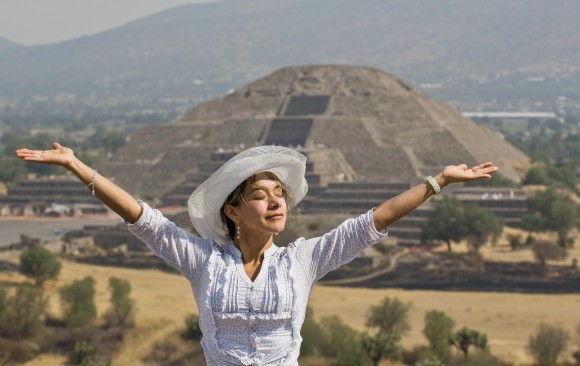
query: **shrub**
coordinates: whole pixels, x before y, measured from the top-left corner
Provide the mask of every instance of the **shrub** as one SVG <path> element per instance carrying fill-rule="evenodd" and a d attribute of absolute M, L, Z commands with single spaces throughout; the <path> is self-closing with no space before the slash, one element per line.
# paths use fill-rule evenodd
<path fill-rule="evenodd" d="M 64 318 L 67 326 L 76 327 L 86 325 L 92 322 L 96 317 L 96 308 L 94 300 L 95 290 L 95 282 L 94 278 L 88 276 L 81 280 L 76 280 L 71 284 L 62 288 L 60 292 L 61 303 L 63 307 Z"/>
<path fill-rule="evenodd" d="M 521 245 L 522 247 L 522 239 L 521 235 L 508 234 L 507 237 L 511 250 L 513 251 L 517 250 Z"/>
<path fill-rule="evenodd" d="M 110 297 L 111 307 L 104 315 L 106 321 L 108 325 L 117 325 L 124 326 L 133 324 L 135 311 L 135 301 L 129 297 L 131 290 L 131 285 L 128 281 L 114 277 L 110 277 L 109 280 L 109 289 L 111 292 L 111 299 Z"/>
<path fill-rule="evenodd" d="M 46 306 L 46 301 L 41 289 L 25 285 L 21 285 L 16 290 L 15 294 L 11 297 L 6 297 L 4 291 L 0 298 L 0 308 L 4 308 L 0 313 L 0 335 L 12 338 L 26 338 L 31 336 L 37 332 L 42 326 L 43 322 L 42 318 L 45 312 Z"/>
<path fill-rule="evenodd" d="M 199 317 L 193 313 L 185 318 L 186 329 L 182 336 L 184 339 L 193 340 L 200 340 L 202 337 L 202 333 L 199 324 Z"/>
<path fill-rule="evenodd" d="M 452 340 L 452 344 L 458 348 L 459 350 L 463 352 L 465 358 L 467 358 L 469 354 L 469 348 L 474 347 L 484 351 L 488 351 L 487 338 L 486 334 L 471 329 L 466 327 L 464 327 L 456 332 Z"/>
<path fill-rule="evenodd" d="M 367 326 L 378 328 L 379 332 L 385 333 L 389 335 L 400 337 L 406 333 L 409 329 L 408 318 L 408 312 L 411 306 L 411 303 L 404 303 L 396 298 L 389 298 L 387 297 L 381 301 L 378 305 L 371 306 L 367 317 Z"/>
<path fill-rule="evenodd" d="M 85 341 L 76 342 L 73 350 L 69 356 L 69 363 L 73 365 L 87 365 L 96 360 L 96 352 L 95 348 Z"/>
<path fill-rule="evenodd" d="M 538 364 L 540 366 L 546 366 L 555 365 L 558 358 L 566 349 L 569 336 L 567 332 L 560 326 L 553 326 L 543 323 L 539 325 L 536 335 L 529 336 L 528 349 Z"/>
<path fill-rule="evenodd" d="M 371 362 L 361 344 L 361 337 L 358 332 L 342 322 L 337 316 L 332 316 L 321 319 L 320 326 L 323 342 L 321 352 L 325 357 L 332 358 L 337 366 L 369 366 Z"/>
<path fill-rule="evenodd" d="M 316 222 L 312 222 L 307 225 L 308 230 L 311 231 L 315 231 L 319 229 L 320 227 L 320 223 Z"/>
<path fill-rule="evenodd" d="M 61 265 L 57 257 L 52 253 L 46 249 L 36 245 L 22 251 L 20 258 L 20 273 L 27 277 L 32 278 L 35 282 L 36 286 L 42 286 L 46 280 L 57 278 L 61 269 Z"/>
<path fill-rule="evenodd" d="M 445 361 L 449 357 L 450 349 L 450 341 L 452 340 L 453 334 L 454 321 L 442 311 L 433 310 L 426 313 L 424 322 L 425 322 L 423 333 L 428 340 L 430 345 L 430 349 L 437 358 L 437 359 Z"/>
<path fill-rule="evenodd" d="M 89 342 L 85 341 L 81 341 L 75 343 L 73 351 L 69 355 L 68 360 L 71 365 L 92 366 L 112 366 L 113 364 L 112 359 L 102 358 L 98 357 L 97 350 Z"/>
<path fill-rule="evenodd" d="M 307 307 L 305 319 L 301 329 L 301 336 L 303 339 L 300 349 L 300 355 L 314 355 L 318 354 L 322 337 L 321 330 L 319 325 L 313 317 L 313 312 L 311 308 Z"/>
<path fill-rule="evenodd" d="M 467 357 L 454 357 L 448 360 L 445 365 L 448 366 L 508 366 L 509 364 L 502 361 L 488 352 L 480 350 L 468 355 Z"/>
<path fill-rule="evenodd" d="M 0 338 L 0 360 L 2 365 L 23 364 L 29 361 L 38 355 L 40 351 L 40 347 L 36 343 L 32 342 L 6 339 Z"/>
<path fill-rule="evenodd" d="M 382 358 L 387 358 L 391 360 L 396 360 L 399 356 L 400 347 L 399 344 L 400 338 L 397 336 L 391 335 L 381 332 L 373 334 L 367 332 L 362 335 L 361 341 L 364 351 L 365 349 L 367 355 L 373 363 L 373 365 L 377 366 Z"/>

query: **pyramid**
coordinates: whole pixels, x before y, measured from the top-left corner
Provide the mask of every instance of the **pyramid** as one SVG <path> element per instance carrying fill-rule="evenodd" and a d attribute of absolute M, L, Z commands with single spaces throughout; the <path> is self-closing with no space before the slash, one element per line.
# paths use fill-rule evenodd
<path fill-rule="evenodd" d="M 227 159 L 242 149 L 259 144 L 274 144 L 294 147 L 303 151 L 309 157 L 308 178 L 312 193 L 340 183 L 376 185 L 387 184 L 400 189 L 423 180 L 425 176 L 438 173 L 444 165 L 490 161 L 498 165 L 504 177 L 518 181 L 529 164 L 529 158 L 494 132 L 467 119 L 448 105 L 428 98 L 400 79 L 378 70 L 365 67 L 330 65 L 283 68 L 221 98 L 202 103 L 173 123 L 146 127 L 136 132 L 129 143 L 99 169 L 134 195 L 153 202 L 166 205 L 185 204 L 191 191 Z"/>

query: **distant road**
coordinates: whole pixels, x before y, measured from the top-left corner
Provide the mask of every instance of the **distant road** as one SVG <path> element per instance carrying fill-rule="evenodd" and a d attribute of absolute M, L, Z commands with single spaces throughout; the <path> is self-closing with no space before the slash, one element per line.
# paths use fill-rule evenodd
<path fill-rule="evenodd" d="M 80 229 L 87 225 L 115 225 L 122 222 L 117 218 L 98 218 L 76 219 L 69 219 L 39 218 L 35 219 L 3 218 L 0 221 L 0 247 L 4 247 L 20 241 L 20 235 L 24 234 L 34 238 L 39 238 L 45 240 L 51 240 L 58 239 L 67 231 Z"/>
<path fill-rule="evenodd" d="M 405 248 L 399 251 L 389 258 L 389 265 L 385 268 L 383 268 L 369 274 L 357 277 L 333 280 L 323 281 L 325 280 L 320 281 L 320 285 L 351 285 L 370 280 L 380 276 L 391 271 L 395 269 L 397 262 L 400 257 L 405 255 L 409 253 L 409 249 Z"/>
<path fill-rule="evenodd" d="M 551 112 L 509 112 L 505 111 L 483 112 L 471 112 L 467 111 L 461 113 L 464 117 L 473 118 L 480 118 L 503 119 L 558 119 L 558 117 L 555 113 Z"/>

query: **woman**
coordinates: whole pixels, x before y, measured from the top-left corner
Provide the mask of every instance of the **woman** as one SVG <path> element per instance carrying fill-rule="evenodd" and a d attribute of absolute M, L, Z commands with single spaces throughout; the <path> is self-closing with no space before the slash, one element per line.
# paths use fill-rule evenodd
<path fill-rule="evenodd" d="M 70 149 L 54 143 L 53 149 L 44 151 L 24 149 L 16 150 L 16 156 L 31 162 L 61 165 L 76 175 L 91 192 L 126 221 L 131 232 L 138 237 L 157 255 L 179 270 L 190 282 L 199 310 L 200 327 L 203 333 L 202 344 L 208 365 L 297 365 L 301 340 L 300 329 L 304 320 L 308 297 L 315 283 L 328 272 L 351 260 L 363 249 L 373 244 L 386 233 L 386 227 L 416 208 L 448 184 L 486 178 L 498 170 L 491 162 L 469 168 L 465 165 L 447 166 L 437 175 L 353 219 L 349 219 L 330 232 L 320 237 L 306 240 L 301 237 L 284 249 L 273 245 L 273 237 L 284 229 L 288 211 L 306 195 L 305 166 L 306 158 L 298 152 L 282 147 L 266 146 L 249 149 L 229 160 L 192 194 L 188 203 L 191 220 L 200 237 L 190 235 L 162 216 L 160 212 L 137 200 L 76 158 Z"/>

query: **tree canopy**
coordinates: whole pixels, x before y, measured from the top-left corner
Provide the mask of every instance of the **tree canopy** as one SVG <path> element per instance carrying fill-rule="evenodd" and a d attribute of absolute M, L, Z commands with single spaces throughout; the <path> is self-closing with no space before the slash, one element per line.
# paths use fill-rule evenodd
<path fill-rule="evenodd" d="M 548 189 L 538 192 L 527 200 L 528 212 L 524 217 L 522 221 L 523 227 L 529 231 L 555 231 L 558 235 L 558 241 L 561 246 L 566 247 L 570 241 L 568 234 L 575 227 L 580 227 L 580 206 L 576 205 L 567 195 L 558 192 L 553 187 L 549 187 Z"/>
<path fill-rule="evenodd" d="M 503 222 L 498 218 L 489 210 L 472 205 L 465 206 L 456 198 L 452 196 L 448 196 L 437 202 L 433 210 L 423 225 L 421 237 L 423 242 L 430 240 L 443 240 L 447 245 L 449 251 L 452 251 L 451 243 L 466 239 L 471 246 L 476 250 L 489 239 L 496 240 L 501 234 L 503 230 Z"/>
<path fill-rule="evenodd" d="M 57 256 L 46 249 L 40 246 L 35 245 L 23 250 L 20 256 L 20 267 L 19 269 L 20 273 L 34 280 L 37 286 L 42 286 L 46 280 L 58 278 L 61 268 L 61 264 Z"/>

